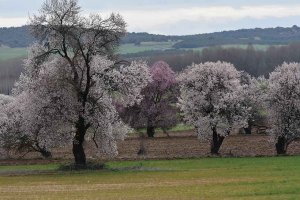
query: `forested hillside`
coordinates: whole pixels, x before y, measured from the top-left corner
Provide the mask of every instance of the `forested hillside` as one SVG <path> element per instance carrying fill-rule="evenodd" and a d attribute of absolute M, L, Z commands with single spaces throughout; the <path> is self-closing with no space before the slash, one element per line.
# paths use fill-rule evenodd
<path fill-rule="evenodd" d="M 294 26 L 290 28 L 275 27 L 277 28 L 269 28 L 261 29 L 263 28 L 248 29 L 244 29 L 233 31 L 227 31 L 212 33 L 187 36 L 180 42 L 174 45 L 175 48 L 195 48 L 200 47 L 221 45 L 232 44 L 264 44 L 271 45 L 288 44 L 296 41 L 300 41 L 300 27 Z"/>
<path fill-rule="evenodd" d="M 288 44 L 296 41 L 300 41 L 300 27 L 296 26 L 288 28 L 279 27 L 273 28 L 266 28 L 244 29 L 232 31 L 225 31 L 212 33 L 192 35 L 180 36 L 172 36 L 160 35 L 145 33 L 127 33 L 126 37 L 123 38 L 121 42 L 124 44 L 131 43 L 137 45 L 143 42 L 161 42 L 176 41 L 172 48 L 192 48 L 212 46 L 220 45 L 233 44 L 264 44 L 269 45 Z M 26 47 L 33 42 L 33 38 L 29 35 L 28 26 L 21 26 L 23 27 L 0 28 L 0 45 L 11 47 Z"/>
<path fill-rule="evenodd" d="M 27 47 L 35 40 L 31 36 L 28 30 L 28 28 L 27 26 L 24 26 L 20 27 L 0 28 L 0 46 L 5 46 L 14 48 L 15 47 Z"/>

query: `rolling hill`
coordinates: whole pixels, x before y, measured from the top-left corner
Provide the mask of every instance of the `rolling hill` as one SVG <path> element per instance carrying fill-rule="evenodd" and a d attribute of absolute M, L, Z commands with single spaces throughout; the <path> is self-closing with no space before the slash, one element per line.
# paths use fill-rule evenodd
<path fill-rule="evenodd" d="M 295 42 L 300 40 L 300 27 L 296 26 L 292 26 L 294 27 L 282 28 L 284 27 L 268 28 L 242 29 L 238 30 L 217 32 L 213 33 L 179 36 L 170 36 L 153 34 L 145 33 L 129 33 L 122 39 L 121 44 L 130 44 L 138 47 L 141 43 L 153 42 L 159 43 L 162 42 L 164 43 L 169 42 L 173 44 L 169 48 L 181 49 L 182 48 L 195 48 L 212 46 L 223 45 L 237 45 L 244 44 L 273 45 L 283 45 Z M 0 28 L 0 45 L 14 48 L 17 47 L 26 47 L 30 45 L 34 40 L 30 35 L 28 30 L 28 26 L 18 27 Z"/>

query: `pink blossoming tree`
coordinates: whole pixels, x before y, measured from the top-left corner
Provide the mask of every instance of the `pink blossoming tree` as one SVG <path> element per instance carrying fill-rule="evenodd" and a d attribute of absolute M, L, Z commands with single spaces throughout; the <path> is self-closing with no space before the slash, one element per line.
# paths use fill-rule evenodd
<path fill-rule="evenodd" d="M 178 118 L 177 110 L 175 105 L 177 101 L 178 88 L 176 80 L 176 76 L 168 64 L 163 61 L 158 61 L 151 66 L 149 71 L 151 75 L 152 80 L 142 91 L 143 98 L 140 104 L 136 104 L 132 106 L 127 108 L 123 108 L 119 109 L 122 117 L 130 126 L 137 129 L 142 128 L 146 128 L 148 137 L 154 137 L 156 127 L 157 128 L 163 128 L 161 129 L 166 130 L 177 124 Z"/>

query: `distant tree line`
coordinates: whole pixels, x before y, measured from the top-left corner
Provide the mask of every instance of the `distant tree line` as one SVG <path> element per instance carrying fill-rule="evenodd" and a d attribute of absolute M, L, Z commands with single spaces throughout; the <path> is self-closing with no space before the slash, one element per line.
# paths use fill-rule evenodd
<path fill-rule="evenodd" d="M 166 42 L 171 40 L 173 41 L 177 41 L 183 38 L 185 36 L 170 36 L 155 34 L 150 34 L 145 32 L 137 33 L 133 32 L 131 33 L 127 33 L 125 37 L 122 39 L 122 43 L 130 43 L 139 44 L 142 42 Z"/>
<path fill-rule="evenodd" d="M 3 94 L 10 94 L 11 92 L 11 90 L 15 82 L 19 77 L 21 73 L 23 70 L 22 66 L 23 62 L 23 58 L 15 58 L 17 59 L 12 59 L 0 62 L 0 93 Z"/>
<path fill-rule="evenodd" d="M 225 48 L 221 47 L 207 48 L 204 49 L 200 52 L 194 51 L 182 51 L 178 53 L 172 52 L 166 52 L 159 55 L 155 55 L 147 58 L 150 64 L 155 62 L 158 60 L 163 60 L 170 64 L 174 71 L 181 71 L 187 66 L 193 63 L 201 63 L 209 61 L 214 62 L 219 61 L 224 61 L 232 63 L 239 70 L 246 71 L 251 75 L 257 77 L 263 75 L 268 76 L 269 73 L 273 71 L 275 67 L 280 65 L 284 62 L 300 62 L 300 43 L 293 43 L 293 44 L 277 47 L 274 46 L 270 47 L 266 50 L 261 50 L 255 49 L 252 45 L 248 45 L 247 49 L 237 48 Z"/>
<path fill-rule="evenodd" d="M 151 65 L 160 60 L 164 60 L 171 66 L 173 70 L 178 72 L 183 70 L 187 66 L 193 63 L 198 63 L 210 61 L 213 62 L 219 61 L 231 62 L 239 70 L 244 71 L 255 77 L 263 75 L 267 77 L 275 68 L 275 67 L 280 65 L 284 62 L 300 62 L 300 43 L 292 43 L 294 44 L 276 47 L 274 46 L 270 47 L 266 50 L 259 50 L 250 45 L 245 49 L 233 47 L 233 48 L 214 47 L 210 48 L 206 48 L 201 51 L 183 50 L 152 51 L 142 52 L 134 54 L 122 55 L 120 58 L 127 60 L 140 59 L 146 59 L 149 63 Z M 0 62 L 0 93 L 9 94 L 10 91 L 14 83 L 18 78 L 22 70 L 22 57 L 17 59 L 14 59 Z"/>

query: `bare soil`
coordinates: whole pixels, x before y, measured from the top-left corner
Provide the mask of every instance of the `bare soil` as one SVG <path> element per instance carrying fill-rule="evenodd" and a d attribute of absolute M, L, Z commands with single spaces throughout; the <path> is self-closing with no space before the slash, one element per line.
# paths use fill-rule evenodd
<path fill-rule="evenodd" d="M 114 160 L 129 160 L 152 159 L 164 159 L 187 158 L 210 157 L 210 146 L 208 142 L 198 140 L 194 132 L 192 131 L 188 131 L 186 132 L 182 132 L 170 133 L 169 136 L 163 134 L 159 134 L 154 138 L 142 138 L 134 136 L 129 137 L 124 140 L 119 142 L 118 145 L 119 154 Z M 219 156 L 226 157 L 237 157 L 270 156 L 275 156 L 276 154 L 274 142 L 266 135 L 255 134 L 251 135 L 243 135 L 231 135 L 226 137 L 221 147 Z M 71 145 L 70 146 L 54 149 L 52 153 L 54 158 L 50 159 L 44 159 L 37 153 L 30 153 L 21 158 L 17 155 L 10 155 L 10 158 L 0 160 L 0 165 L 31 164 L 62 163 L 71 162 L 73 157 Z M 93 142 L 87 141 L 85 145 L 86 154 L 88 159 L 97 160 L 107 160 L 107 157 L 97 155 L 97 150 Z M 300 139 L 290 144 L 288 151 L 288 155 L 300 155 Z M 141 148 L 144 150 L 142 154 L 138 154 Z"/>

